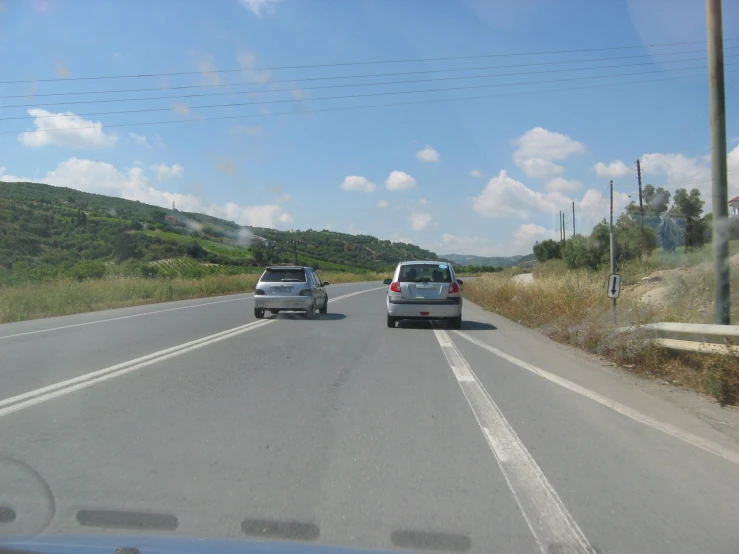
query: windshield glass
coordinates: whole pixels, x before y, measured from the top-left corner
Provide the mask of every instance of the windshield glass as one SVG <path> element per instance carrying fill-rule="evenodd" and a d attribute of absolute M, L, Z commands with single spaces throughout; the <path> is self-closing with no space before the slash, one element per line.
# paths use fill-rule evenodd
<path fill-rule="evenodd" d="M 287 281 L 294 282 L 306 282 L 306 272 L 302 269 L 294 269 L 296 268 L 286 269 L 272 268 L 265 271 L 260 280 L 263 282 L 283 282 Z"/>
<path fill-rule="evenodd" d="M 444 264 L 404 264 L 401 269 L 400 274 L 400 282 L 424 282 L 447 283 L 451 282 L 451 272 L 448 265 Z"/>
<path fill-rule="evenodd" d="M 739 554 L 739 0 L 0 0 L 0 553 L 113 554 L 271 554 L 369 552 L 504 554 Z"/>

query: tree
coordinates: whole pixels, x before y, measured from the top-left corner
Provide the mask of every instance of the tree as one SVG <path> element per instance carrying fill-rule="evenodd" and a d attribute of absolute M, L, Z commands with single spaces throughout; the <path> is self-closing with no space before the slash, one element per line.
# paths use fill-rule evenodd
<path fill-rule="evenodd" d="M 685 232 L 685 245 L 686 249 L 699 248 L 703 246 L 705 242 L 705 223 L 700 219 L 703 211 L 704 202 L 700 197 L 700 191 L 695 187 L 688 193 L 687 189 L 682 188 L 675 191 L 674 204 L 674 209 L 675 215 L 682 216 L 685 220 L 686 227 Z"/>
<path fill-rule="evenodd" d="M 537 262 L 544 262 L 551 259 L 562 259 L 561 243 L 548 238 L 540 243 L 537 241 L 533 248 L 533 252 L 536 258 Z"/>
<path fill-rule="evenodd" d="M 200 259 L 206 256 L 207 252 L 196 240 L 192 240 L 185 245 L 185 251 L 186 255 L 195 259 Z"/>
<path fill-rule="evenodd" d="M 562 258 L 569 269 L 587 268 L 593 270 L 597 269 L 601 262 L 602 254 L 596 241 L 592 237 L 587 237 L 577 234 L 570 238 L 566 243 L 562 249 Z"/>

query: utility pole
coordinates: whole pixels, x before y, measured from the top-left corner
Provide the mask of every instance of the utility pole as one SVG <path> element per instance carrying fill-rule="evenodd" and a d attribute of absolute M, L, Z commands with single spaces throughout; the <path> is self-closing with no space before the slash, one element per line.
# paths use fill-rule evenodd
<path fill-rule="evenodd" d="M 616 274 L 615 248 L 615 241 L 613 221 L 613 179 L 610 182 L 610 258 L 611 274 Z M 616 298 L 612 298 L 612 317 L 614 325 L 616 324 Z"/>
<path fill-rule="evenodd" d="M 644 214 L 643 203 L 642 186 L 641 171 L 640 162 L 639 158 L 636 162 L 638 183 L 639 204 L 640 212 L 641 243 L 640 253 L 639 254 L 641 263 L 642 258 L 642 254 L 646 247 L 644 228 Z"/>
<path fill-rule="evenodd" d="M 713 213 L 713 239 L 715 282 L 714 298 L 715 316 L 715 324 L 730 325 L 730 281 L 728 257 L 729 251 L 727 161 L 723 40 L 721 0 L 706 0 L 709 79 L 710 118 L 712 137 L 712 191 Z"/>
<path fill-rule="evenodd" d="M 558 216 L 558 225 L 559 227 L 560 239 L 559 238 L 560 245 L 563 241 L 562 230 L 562 212 L 560 209 Z"/>
<path fill-rule="evenodd" d="M 561 211 L 562 223 L 562 230 L 563 246 L 566 245 L 566 224 L 565 213 Z"/>
<path fill-rule="evenodd" d="M 572 215 L 573 237 L 575 236 L 576 232 L 575 213 L 575 203 L 573 200 L 572 205 Z"/>

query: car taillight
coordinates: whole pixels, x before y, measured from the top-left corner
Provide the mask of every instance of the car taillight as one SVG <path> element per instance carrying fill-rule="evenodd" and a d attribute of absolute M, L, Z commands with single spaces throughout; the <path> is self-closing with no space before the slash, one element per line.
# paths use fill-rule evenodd
<path fill-rule="evenodd" d="M 304 289 L 299 292 L 299 296 L 311 296 L 312 294 L 312 290 L 310 289 Z"/>
<path fill-rule="evenodd" d="M 451 283 L 450 285 L 449 292 L 450 294 L 459 293 L 460 291 L 459 285 L 456 283 Z"/>
<path fill-rule="evenodd" d="M 400 283 L 398 282 L 392 282 L 390 286 L 390 290 L 391 292 L 400 293 L 401 291 Z"/>
<path fill-rule="evenodd" d="M 254 293 L 256 295 L 265 295 L 265 291 L 264 291 L 260 289 L 256 289 Z"/>

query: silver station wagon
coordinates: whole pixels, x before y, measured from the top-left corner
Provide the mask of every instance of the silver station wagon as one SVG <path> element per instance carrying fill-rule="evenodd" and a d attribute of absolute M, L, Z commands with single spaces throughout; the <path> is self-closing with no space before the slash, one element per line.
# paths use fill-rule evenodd
<path fill-rule="evenodd" d="M 308 318 L 314 318 L 317 311 L 322 314 L 326 314 L 328 310 L 328 296 L 324 288 L 330 283 L 321 281 L 313 269 L 309 267 L 295 266 L 277 266 L 266 268 L 256 286 L 254 296 L 254 314 L 256 318 L 263 318 L 267 309 L 272 315 L 284 311 L 297 311 L 304 312 Z"/>
<path fill-rule="evenodd" d="M 461 289 L 462 281 L 457 279 L 453 269 L 449 264 L 436 261 L 406 261 L 398 264 L 392 279 L 387 279 L 383 282 L 389 286 L 386 299 L 387 313 L 387 327 L 394 328 L 397 322 L 404 319 L 425 320 L 445 320 L 454 329 L 460 329 L 462 320 L 462 298 Z"/>

